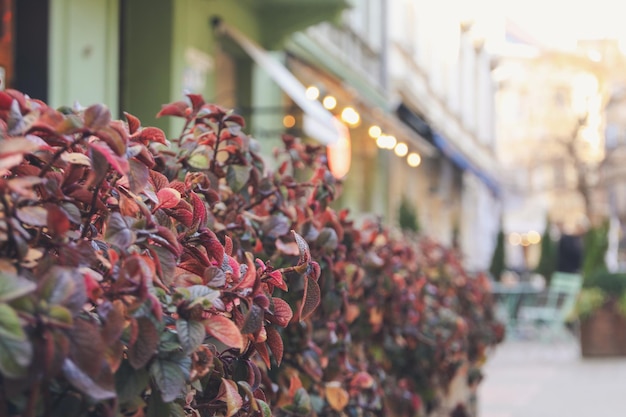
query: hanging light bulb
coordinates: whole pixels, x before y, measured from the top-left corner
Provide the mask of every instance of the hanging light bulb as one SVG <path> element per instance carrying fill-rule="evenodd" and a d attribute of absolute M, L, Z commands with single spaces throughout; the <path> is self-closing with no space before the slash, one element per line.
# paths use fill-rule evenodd
<path fill-rule="evenodd" d="M 291 115 L 285 115 L 283 119 L 283 125 L 287 128 L 291 128 L 295 126 L 296 122 L 295 117 Z"/>
<path fill-rule="evenodd" d="M 407 160 L 408 165 L 412 167 L 416 167 L 420 165 L 421 161 L 421 159 L 420 155 L 414 152 L 408 155 Z"/>
<path fill-rule="evenodd" d="M 309 86 L 306 90 L 305 94 L 308 99 L 311 100 L 317 100 L 319 97 L 320 96 L 320 92 L 318 88 L 314 86 Z"/>
<path fill-rule="evenodd" d="M 360 120 L 360 116 L 359 114 L 354 108 L 350 107 L 346 107 L 342 110 L 341 114 L 341 118 L 344 122 L 353 127 L 359 124 Z"/>
<path fill-rule="evenodd" d="M 382 135 L 382 134 L 378 136 L 376 140 L 376 145 L 381 149 L 386 149 L 387 137 L 387 135 Z"/>
<path fill-rule="evenodd" d="M 380 127 L 376 125 L 372 125 L 368 130 L 368 133 L 371 138 L 375 139 L 382 135 L 382 131 Z"/>
<path fill-rule="evenodd" d="M 324 97 L 322 104 L 328 110 L 332 110 L 336 107 L 337 103 L 337 101 L 334 97 L 329 95 L 329 96 Z"/>
<path fill-rule="evenodd" d="M 395 154 L 399 157 L 403 157 L 407 155 L 408 151 L 408 147 L 405 143 L 401 142 L 396 145 L 394 150 Z"/>

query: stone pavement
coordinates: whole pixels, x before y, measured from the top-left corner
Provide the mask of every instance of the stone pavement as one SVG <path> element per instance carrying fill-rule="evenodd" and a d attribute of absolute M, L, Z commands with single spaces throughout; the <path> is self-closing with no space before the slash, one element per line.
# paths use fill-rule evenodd
<path fill-rule="evenodd" d="M 583 359 L 580 355 L 579 347 L 576 341 L 556 342 L 519 341 L 511 340 L 497 347 L 491 354 L 484 368 L 485 378 L 478 390 L 478 417 L 626 417 L 626 358 L 596 359 Z"/>

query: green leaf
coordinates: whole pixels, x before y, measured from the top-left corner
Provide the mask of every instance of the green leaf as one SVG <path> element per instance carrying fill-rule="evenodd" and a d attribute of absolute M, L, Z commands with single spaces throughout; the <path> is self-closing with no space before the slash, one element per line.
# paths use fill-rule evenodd
<path fill-rule="evenodd" d="M 179 339 L 183 348 L 186 353 L 194 352 L 197 348 L 203 342 L 206 332 L 203 324 L 196 321 L 189 321 L 181 319 L 176 321 L 176 327 Z"/>
<path fill-rule="evenodd" d="M 220 291 L 203 285 L 194 285 L 186 288 L 189 292 L 189 298 L 192 302 L 191 305 L 201 303 L 205 300 L 211 303 L 211 304 L 220 297 L 221 293 Z"/>
<path fill-rule="evenodd" d="M 125 250 L 136 241 L 136 235 L 134 231 L 130 229 L 124 218 L 120 213 L 115 212 L 111 214 L 107 223 L 107 227 L 105 236 L 105 240 L 123 250 Z"/>
<path fill-rule="evenodd" d="M 309 396 L 307 392 L 304 388 L 299 388 L 296 392 L 294 398 L 293 404 L 298 412 L 304 413 L 306 414 L 310 413 L 311 409 L 311 401 Z"/>
<path fill-rule="evenodd" d="M 33 351 L 32 346 L 29 340 L 20 340 L 9 337 L 1 336 L 0 339 L 0 374 L 10 378 L 17 378 L 25 375 L 28 366 L 29 366 L 32 359 Z"/>
<path fill-rule="evenodd" d="M 8 271 L 0 271 L 0 302 L 7 302 L 23 296 L 35 290 L 37 284 L 27 279 Z"/>
<path fill-rule="evenodd" d="M 16 377 L 23 376 L 32 359 L 32 346 L 25 333 L 22 327 L 18 316 L 14 309 L 6 304 L 0 304 L 0 373 L 9 377 Z"/>
<path fill-rule="evenodd" d="M 6 304 L 0 304 L 0 337 L 8 337 L 12 338 L 16 340 L 26 340 L 26 335 L 21 325 L 18 314 L 16 312 L 12 307 Z"/>
<path fill-rule="evenodd" d="M 46 272 L 41 284 L 40 293 L 41 298 L 45 300 L 51 305 L 62 305 L 68 308 L 71 312 L 76 313 L 81 310 L 87 299 L 84 278 L 81 272 L 74 268 L 55 266 Z"/>
<path fill-rule="evenodd" d="M 140 317 L 137 319 L 138 329 L 138 334 L 137 339 L 133 345 L 128 349 L 128 358 L 131 365 L 136 369 L 144 367 L 147 363 L 156 353 L 160 338 L 158 331 L 152 321 L 146 317 Z"/>
<path fill-rule="evenodd" d="M 115 374 L 115 381 L 116 391 L 118 394 L 118 398 L 121 404 L 133 401 L 142 394 L 149 384 L 149 374 L 146 368 L 134 369 L 130 365 L 128 361 L 123 361 L 120 367 Z"/>
<path fill-rule="evenodd" d="M 192 167 L 198 169 L 208 169 L 209 167 L 209 162 L 208 157 L 204 155 L 199 153 L 195 153 L 188 159 L 187 163 Z"/>
<path fill-rule="evenodd" d="M 272 417 L 272 412 L 270 407 L 267 403 L 262 400 L 258 399 L 256 399 L 257 403 L 258 404 L 262 414 L 262 417 Z"/>
<path fill-rule="evenodd" d="M 67 308 L 59 305 L 51 305 L 48 314 L 49 317 L 57 322 L 71 325 L 73 322 L 72 314 Z"/>
<path fill-rule="evenodd" d="M 251 170 L 251 166 L 241 165 L 230 165 L 228 168 L 226 178 L 228 184 L 234 192 L 239 192 L 245 186 L 249 179 Z"/>
<path fill-rule="evenodd" d="M 186 414 L 182 406 L 176 403 L 170 403 L 169 405 L 168 403 L 169 409 L 169 417 L 186 417 Z"/>
<path fill-rule="evenodd" d="M 184 391 L 186 378 L 184 373 L 178 363 L 165 359 L 160 358 L 155 360 L 150 367 L 150 374 L 154 380 L 161 394 L 162 400 L 167 403 L 173 401 L 181 395 Z"/>
<path fill-rule="evenodd" d="M 117 395 L 114 390 L 102 387 L 86 374 L 70 359 L 65 359 L 62 369 L 67 380 L 77 389 L 92 398 L 99 401 L 107 399 L 113 398 Z"/>

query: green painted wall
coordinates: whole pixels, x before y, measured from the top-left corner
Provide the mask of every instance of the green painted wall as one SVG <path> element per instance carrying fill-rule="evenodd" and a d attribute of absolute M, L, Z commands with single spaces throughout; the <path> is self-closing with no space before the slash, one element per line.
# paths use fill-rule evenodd
<path fill-rule="evenodd" d="M 118 86 L 119 0 L 55 0 L 50 2 L 49 95 L 48 100 L 52 106 L 72 105 L 77 101 L 85 107 L 95 103 L 106 103 L 115 115 L 118 110 Z"/>
<path fill-rule="evenodd" d="M 173 23 L 171 18 L 174 7 L 171 0 L 134 0 L 123 2 L 122 19 L 122 60 L 120 85 L 121 97 L 121 107 L 126 111 L 139 117 L 144 125 L 154 125 L 167 129 L 169 122 L 165 119 L 157 120 L 155 116 L 160 109 L 160 105 L 169 102 L 171 98 L 169 86 L 171 82 L 172 74 L 171 64 L 172 56 L 172 43 Z"/>

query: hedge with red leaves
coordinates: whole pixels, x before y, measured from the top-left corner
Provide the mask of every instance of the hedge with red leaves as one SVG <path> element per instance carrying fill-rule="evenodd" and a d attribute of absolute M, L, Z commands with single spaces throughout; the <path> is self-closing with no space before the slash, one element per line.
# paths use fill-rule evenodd
<path fill-rule="evenodd" d="M 486 348 L 497 341 L 500 328 L 492 319 L 485 279 L 467 277 L 454 254 L 433 242 L 395 238 L 376 223 L 356 229 L 346 213 L 330 209 L 337 187 L 323 162 L 323 150 L 287 136 L 277 172 L 266 173 L 255 142 L 243 133 L 243 119 L 194 95 L 163 107 L 158 116 L 182 117 L 186 123 L 180 137 L 170 139 L 158 128 L 143 127 L 137 118 L 126 113 L 126 121 L 113 120 L 106 106 L 57 110 L 10 89 L 0 95 L 0 416 L 126 416 L 413 415 L 426 404 L 436 406 L 434 393 L 444 388 L 461 363 L 480 363 Z M 312 174 L 307 182 L 296 181 L 296 172 L 303 170 Z"/>

